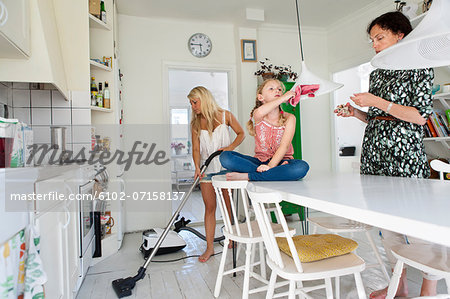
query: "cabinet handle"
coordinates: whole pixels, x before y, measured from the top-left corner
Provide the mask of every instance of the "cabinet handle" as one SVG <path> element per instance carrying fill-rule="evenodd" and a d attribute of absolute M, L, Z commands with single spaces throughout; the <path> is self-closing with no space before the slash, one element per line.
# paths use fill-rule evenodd
<path fill-rule="evenodd" d="M 69 210 L 67 207 L 64 207 L 67 217 L 67 222 L 63 225 L 63 229 L 66 229 L 68 226 L 70 222 L 71 218 Z"/>
<path fill-rule="evenodd" d="M 0 27 L 4 25 L 7 22 L 8 18 L 8 12 L 6 7 L 2 1 L 0 0 L 0 11 L 1 9 L 0 16 Z"/>

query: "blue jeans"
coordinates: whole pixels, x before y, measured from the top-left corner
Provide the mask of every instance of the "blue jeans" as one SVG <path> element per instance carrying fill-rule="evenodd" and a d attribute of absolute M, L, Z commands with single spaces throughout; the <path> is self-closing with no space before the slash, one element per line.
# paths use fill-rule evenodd
<path fill-rule="evenodd" d="M 224 151 L 220 156 L 220 161 L 223 167 L 230 171 L 242 173 L 248 173 L 249 181 L 294 181 L 303 178 L 307 173 L 309 169 L 309 166 L 306 161 L 294 159 L 282 160 L 279 165 L 263 172 L 257 172 L 258 167 L 263 164 L 268 164 L 270 160 L 262 162 L 257 158 L 245 155 L 232 151 Z M 285 160 L 289 164 L 281 165 Z"/>

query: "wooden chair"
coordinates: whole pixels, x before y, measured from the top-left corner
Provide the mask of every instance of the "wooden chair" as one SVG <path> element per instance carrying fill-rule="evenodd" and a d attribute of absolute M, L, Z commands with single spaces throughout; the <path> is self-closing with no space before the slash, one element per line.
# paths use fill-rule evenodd
<path fill-rule="evenodd" d="M 359 298 L 367 298 L 365 293 L 364 288 L 360 274 L 365 268 L 365 262 L 354 253 L 349 253 L 344 255 L 307 263 L 301 263 L 292 238 L 289 234 L 285 233 L 292 257 L 280 251 L 269 218 L 266 213 L 265 204 L 274 204 L 279 214 L 282 215 L 281 210 L 280 203 L 282 199 L 280 194 L 275 192 L 257 192 L 252 184 L 247 185 L 247 191 L 251 200 L 262 235 L 267 252 L 267 264 L 272 270 L 266 298 L 273 298 L 275 288 L 277 275 L 289 281 L 289 299 L 293 299 L 298 294 L 302 298 L 312 298 L 305 293 L 318 289 L 325 288 L 328 299 L 333 297 L 332 293 L 331 278 L 346 275 L 353 274 L 355 278 Z M 325 279 L 325 285 L 310 287 L 303 287 L 302 281 Z M 280 216 L 280 222 L 285 232 L 289 231 L 287 225 L 285 218 Z M 288 295 L 285 293 L 280 294 L 276 294 L 276 297 Z"/>
<path fill-rule="evenodd" d="M 249 201 L 247 196 L 246 187 L 249 181 L 227 181 L 224 175 L 212 176 L 212 183 L 216 193 L 216 197 L 223 217 L 224 225 L 223 233 L 225 237 L 223 250 L 216 282 L 214 296 L 218 297 L 220 293 L 223 276 L 240 271 L 244 271 L 244 278 L 242 298 L 248 298 L 248 295 L 266 290 L 268 282 L 266 278 L 266 265 L 264 256 L 263 239 L 256 220 L 251 220 Z M 246 244 L 245 259 L 245 265 L 225 271 L 225 266 L 229 241 Z M 241 197 L 245 221 L 240 224 L 238 220 L 237 207 L 238 203 L 233 198 L 233 190 L 237 190 Z M 249 286 L 250 276 L 264 283 L 265 287 L 249 290 Z M 272 224 L 273 231 L 278 236 L 284 236 L 284 230 L 280 224 Z M 231 206 L 231 216 L 228 212 L 223 194 L 223 189 L 229 194 Z M 256 244 L 259 244 L 259 261 L 254 263 Z M 253 272 L 253 267 L 259 264 L 261 270 L 260 274 Z M 296 231 L 290 228 L 290 233 L 293 235 Z"/>
<path fill-rule="evenodd" d="M 430 274 L 439 276 L 444 278 L 446 282 L 448 295 L 441 295 L 445 298 L 450 298 L 450 248 L 449 248 L 435 244 L 412 244 L 408 245 L 398 245 L 391 248 L 393 255 L 397 258 L 397 262 L 394 268 L 393 275 L 388 288 L 387 298 L 389 299 L 394 298 L 403 269 L 403 265 L 405 264 Z M 429 163 L 432 168 L 440 173 L 440 178 L 443 184 L 449 184 L 450 189 L 450 181 L 444 182 L 443 172 L 450 173 L 450 164 L 438 160 L 434 160 Z"/>

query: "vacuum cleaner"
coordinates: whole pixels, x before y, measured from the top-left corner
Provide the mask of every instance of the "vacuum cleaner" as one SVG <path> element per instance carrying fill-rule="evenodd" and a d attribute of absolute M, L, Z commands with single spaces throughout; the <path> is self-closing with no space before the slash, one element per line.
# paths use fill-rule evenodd
<path fill-rule="evenodd" d="M 174 230 L 168 232 L 164 240 L 155 254 L 155 255 L 159 255 L 171 253 L 175 252 L 182 249 L 186 247 L 186 243 L 182 237 L 178 233 L 181 231 L 187 231 L 193 233 L 201 239 L 206 241 L 206 237 L 194 228 L 186 226 L 192 221 L 190 220 L 186 220 L 183 216 L 181 219 L 174 223 Z M 159 238 L 163 234 L 164 230 L 160 228 L 150 228 L 152 229 L 145 230 L 142 234 L 142 243 L 139 249 L 143 253 L 145 260 L 149 256 L 154 249 Z M 214 242 L 219 242 L 225 240 L 225 236 L 221 236 L 214 238 Z"/>
<path fill-rule="evenodd" d="M 214 158 L 222 153 L 222 150 L 219 150 L 210 155 L 203 165 L 201 167 L 200 172 L 200 176 L 197 177 L 187 193 L 186 192 L 181 203 L 176 211 L 173 215 L 168 224 L 157 240 L 154 247 L 149 256 L 143 265 L 138 269 L 138 273 L 134 276 L 126 278 L 122 278 L 112 281 L 112 286 L 118 298 L 126 297 L 132 295 L 132 290 L 135 286 L 136 282 L 144 278 L 146 270 L 154 256 L 155 256 L 169 232 L 171 227 L 174 223 L 183 207 L 187 201 L 193 190 L 200 180 L 200 178 L 204 173 L 212 160 Z M 152 231 L 150 235 L 153 233 Z"/>

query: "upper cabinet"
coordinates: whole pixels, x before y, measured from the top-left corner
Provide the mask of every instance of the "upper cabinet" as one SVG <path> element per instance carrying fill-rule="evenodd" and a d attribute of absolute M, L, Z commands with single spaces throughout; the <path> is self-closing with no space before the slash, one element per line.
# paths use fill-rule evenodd
<path fill-rule="evenodd" d="M 30 31 L 29 8 L 29 0 L 0 0 L 0 58 L 11 58 L 15 59 L 20 58 L 28 58 L 30 55 Z"/>

